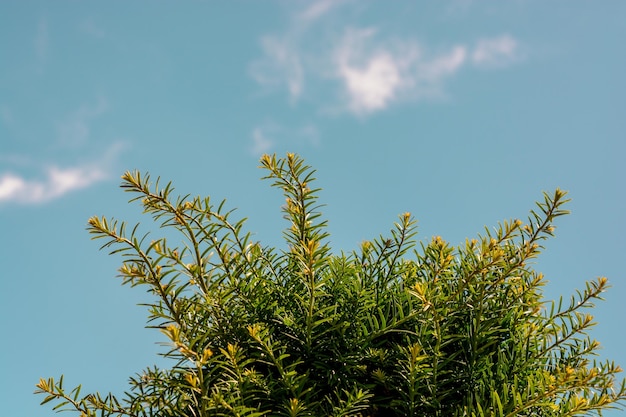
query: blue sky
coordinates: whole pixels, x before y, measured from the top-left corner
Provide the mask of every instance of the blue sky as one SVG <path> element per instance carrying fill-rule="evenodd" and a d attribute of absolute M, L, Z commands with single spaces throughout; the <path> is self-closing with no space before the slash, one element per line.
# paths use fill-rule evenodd
<path fill-rule="evenodd" d="M 316 170 L 334 250 L 349 250 L 362 241 L 387 232 L 399 214 L 409 210 L 419 221 L 419 240 L 439 235 L 456 245 L 507 218 L 525 218 L 543 192 L 560 187 L 570 192 L 572 214 L 558 221 L 557 237 L 549 242 L 535 266 L 549 279 L 545 298 L 568 297 L 587 280 L 606 275 L 613 286 L 594 312 L 599 323 L 592 335 L 603 344 L 602 355 L 626 366 L 626 338 L 624 330 L 626 280 L 621 263 L 626 252 L 625 188 L 626 126 L 626 2 L 617 1 L 401 1 L 389 2 L 324 0 L 314 1 L 212 2 L 134 1 L 85 2 L 59 1 L 0 1 L 0 232 L 1 290 L 0 402 L 7 416 L 52 416 L 32 393 L 38 378 L 65 374 L 67 386 L 82 383 L 86 391 L 123 391 L 129 376 L 156 362 L 161 334 L 144 328 L 146 311 L 135 304 L 147 298 L 141 289 L 122 288 L 116 274 L 121 261 L 102 252 L 85 231 L 87 218 L 96 214 L 142 222 L 143 230 L 155 229 L 118 187 L 121 173 L 135 168 L 174 182 L 178 192 L 225 198 L 264 244 L 281 246 L 281 195 L 259 179 L 258 159 L 262 153 L 299 152 Z"/>

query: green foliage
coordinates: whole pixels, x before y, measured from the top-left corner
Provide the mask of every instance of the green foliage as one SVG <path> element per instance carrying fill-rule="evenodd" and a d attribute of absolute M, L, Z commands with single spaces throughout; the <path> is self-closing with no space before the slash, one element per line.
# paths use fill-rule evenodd
<path fill-rule="evenodd" d="M 130 389 L 123 399 L 95 394 L 80 396 L 80 386 L 66 393 L 62 380 L 41 379 L 36 392 L 46 395 L 42 403 L 56 401 L 55 409 L 77 410 L 81 416 L 461 416 L 583 416 L 620 405 L 626 398 L 626 386 L 615 379 L 620 369 L 612 363 L 593 360 L 599 344 L 586 336 L 593 317 L 585 312 L 608 286 L 605 277 L 590 283 L 568 302 L 545 303 L 542 299 L 543 276 L 530 268 L 530 261 L 540 253 L 543 241 L 554 233 L 553 220 L 564 214 L 565 192 L 558 190 L 544 197 L 525 224 L 519 220 L 507 221 L 455 249 L 438 237 L 416 249 L 414 242 L 415 223 L 409 213 L 402 214 L 389 235 L 369 241 L 350 254 L 333 254 L 327 242 L 326 223 L 321 219 L 312 170 L 298 157 L 289 153 L 284 160 L 264 155 L 260 162 L 273 186 L 280 188 L 287 199 L 283 211 L 290 225 L 283 234 L 288 250 L 263 247 L 243 231 L 244 220 L 233 220 L 223 201 L 215 206 L 209 198 L 172 197 L 172 184 L 151 186 L 149 177 L 136 172 L 124 174 L 122 185 L 164 229 L 174 229 L 183 242 L 171 247 L 167 240 L 139 234 L 137 226 L 129 230 L 123 222 L 94 217 L 89 220 L 89 232 L 124 260 L 120 272 L 124 284 L 143 285 L 155 297 L 149 308 L 149 326 L 161 330 L 171 347 L 162 354 L 173 361 L 170 369 L 151 368 L 130 379 Z"/>

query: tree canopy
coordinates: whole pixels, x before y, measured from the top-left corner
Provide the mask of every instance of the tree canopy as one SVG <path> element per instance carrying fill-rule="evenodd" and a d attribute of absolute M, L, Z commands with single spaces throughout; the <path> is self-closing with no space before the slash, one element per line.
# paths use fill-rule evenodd
<path fill-rule="evenodd" d="M 285 250 L 256 243 L 223 201 L 216 204 L 208 197 L 174 196 L 172 184 L 151 183 L 150 176 L 127 171 L 120 186 L 153 217 L 165 237 L 146 234 L 115 219 L 92 217 L 87 224 L 91 235 L 124 261 L 119 271 L 123 283 L 146 288 L 153 300 L 148 306 L 148 326 L 160 330 L 169 345 L 161 354 L 172 361 L 168 369 L 151 367 L 130 378 L 130 387 L 122 399 L 110 394 L 81 394 L 80 386 L 67 391 L 61 378 L 40 379 L 36 393 L 45 395 L 42 403 L 53 402 L 55 410 L 73 410 L 83 416 L 429 416 L 585 416 L 624 404 L 626 385 L 616 364 L 596 358 L 599 344 L 587 335 L 594 319 L 588 312 L 608 286 L 605 277 L 589 283 L 569 299 L 543 300 L 544 276 L 533 269 L 533 260 L 542 252 L 544 240 L 554 235 L 554 221 L 565 213 L 566 193 L 558 189 L 544 196 L 526 220 L 507 220 L 455 248 L 438 236 L 417 245 L 415 221 L 409 213 L 401 214 L 389 233 L 363 243 L 351 253 L 334 253 L 329 245 L 327 225 L 322 216 L 312 169 L 298 156 L 289 153 L 284 159 L 266 155 L 260 161 L 268 180 L 285 194 L 286 202 L 282 209 L 289 226 L 284 230 Z"/>

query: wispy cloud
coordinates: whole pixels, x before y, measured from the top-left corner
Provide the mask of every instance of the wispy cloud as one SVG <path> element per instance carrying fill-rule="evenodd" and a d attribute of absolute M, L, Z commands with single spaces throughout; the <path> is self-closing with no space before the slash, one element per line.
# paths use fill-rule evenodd
<path fill-rule="evenodd" d="M 347 3 L 347 0 L 319 0 L 311 3 L 303 10 L 299 13 L 296 14 L 297 18 L 302 22 L 311 23 L 329 13 L 332 9 L 336 8 L 341 5 Z"/>
<path fill-rule="evenodd" d="M 287 90 L 290 102 L 295 103 L 304 94 L 306 73 L 311 71 L 311 62 L 303 62 L 310 59 L 317 60 L 317 57 L 302 53 L 303 39 L 307 37 L 310 27 L 333 11 L 353 0 L 318 0 L 313 2 L 309 2 L 305 8 L 296 10 L 291 17 L 287 31 L 281 35 L 263 35 L 259 41 L 263 53 L 263 57 L 252 62 L 249 67 L 249 73 L 265 90 Z"/>
<path fill-rule="evenodd" d="M 55 165 L 49 165 L 37 178 L 29 178 L 28 176 L 9 171 L 0 175 L 0 203 L 41 204 L 57 199 L 71 192 L 86 188 L 110 177 L 110 173 L 114 160 L 124 145 L 118 142 L 112 145 L 98 160 L 76 166 L 62 167 Z"/>
<path fill-rule="evenodd" d="M 430 83 L 437 83 L 459 71 L 466 61 L 467 51 L 467 47 L 460 45 L 452 47 L 448 52 L 436 56 L 429 60 L 426 60 L 417 64 L 416 69 L 417 78 Z"/>
<path fill-rule="evenodd" d="M 396 103 L 445 96 L 445 82 L 464 69 L 470 67 L 485 69 L 503 67 L 520 59 L 519 41 L 510 35 L 483 38 L 474 44 L 465 41 L 444 45 L 427 45 L 413 38 L 399 38 L 372 26 L 364 28 L 352 25 L 350 21 L 330 19 L 346 7 L 339 7 L 348 2 L 339 0 L 319 0 L 308 4 L 305 8 L 292 14 L 287 30 L 282 34 L 265 35 L 260 39 L 263 56 L 250 64 L 250 74 L 262 87 L 286 90 L 292 104 L 304 97 L 317 104 L 320 108 L 346 112 L 362 117 L 383 110 Z M 343 26 L 344 30 L 324 30 L 329 19 Z M 330 89 L 336 93 L 323 95 Z"/>
<path fill-rule="evenodd" d="M 265 122 L 255 127 L 251 133 L 251 144 L 248 149 L 252 155 L 257 156 L 269 152 L 277 146 L 287 144 L 293 145 L 295 143 L 306 144 L 315 146 L 319 144 L 319 133 L 317 127 L 311 123 L 306 123 L 296 127 L 282 125 L 272 122 Z"/>
<path fill-rule="evenodd" d="M 357 115 L 363 115 L 384 109 L 396 101 L 408 99 L 419 99 L 436 95 L 439 91 L 444 80 L 458 71 L 466 61 L 466 48 L 462 46 L 453 47 L 447 52 L 431 54 L 414 39 L 390 42 L 375 42 L 376 29 L 347 30 L 340 45 L 335 52 L 335 63 L 338 77 L 342 82 L 347 98 L 347 109 Z"/>
<path fill-rule="evenodd" d="M 267 59 L 255 61 L 250 68 L 250 74 L 260 85 L 271 88 L 281 88 L 286 87 L 292 100 L 297 99 L 302 93 L 304 85 L 304 74 L 302 65 L 300 55 L 288 38 L 281 38 L 273 36 L 266 36 L 261 39 L 261 45 Z"/>
<path fill-rule="evenodd" d="M 477 66 L 487 68 L 494 68 L 503 67 L 512 63 L 521 58 L 519 42 L 510 35 L 503 35 L 498 37 L 482 39 L 478 41 L 472 55 L 472 60 Z"/>
<path fill-rule="evenodd" d="M 69 114 L 63 119 L 57 122 L 57 128 L 60 144 L 67 146 L 76 146 L 81 145 L 87 142 L 90 136 L 91 130 L 91 123 L 98 117 L 105 113 L 108 108 L 108 103 L 104 98 L 100 97 L 94 105 L 84 104 Z"/>
<path fill-rule="evenodd" d="M 252 145 L 250 148 L 250 152 L 254 155 L 260 155 L 265 153 L 269 151 L 275 143 L 274 140 L 270 139 L 266 131 L 267 130 L 260 126 L 253 129 L 252 134 Z"/>

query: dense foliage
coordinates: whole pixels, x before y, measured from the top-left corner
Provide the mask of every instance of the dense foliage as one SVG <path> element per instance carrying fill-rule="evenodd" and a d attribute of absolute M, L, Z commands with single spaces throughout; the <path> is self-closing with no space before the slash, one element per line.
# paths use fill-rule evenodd
<path fill-rule="evenodd" d="M 124 283 L 145 286 L 154 296 L 149 308 L 149 326 L 160 329 L 172 348 L 162 354 L 173 360 L 171 369 L 150 368 L 130 379 L 130 390 L 123 399 L 95 394 L 81 396 L 79 387 L 67 392 L 61 380 L 42 379 L 37 386 L 45 401 L 56 401 L 55 409 L 73 409 L 86 416 L 517 416 L 564 416 L 585 415 L 621 404 L 626 398 L 626 386 L 615 376 L 621 370 L 612 363 L 593 360 L 598 344 L 585 334 L 593 324 L 592 316 L 585 312 L 608 286 L 605 277 L 590 283 L 571 300 L 548 303 L 542 300 L 543 276 L 532 269 L 530 261 L 540 253 L 542 241 L 553 235 L 555 218 L 564 214 L 565 192 L 558 190 L 544 198 L 526 221 L 510 220 L 455 249 L 438 237 L 416 248 L 414 241 L 415 223 L 409 213 L 402 214 L 389 235 L 368 241 L 350 254 L 334 254 L 327 243 L 326 223 L 321 219 L 315 188 L 311 188 L 314 173 L 299 157 L 289 153 L 285 159 L 265 156 L 260 160 L 269 180 L 287 196 L 283 211 L 290 224 L 284 233 L 288 250 L 260 246 L 243 231 L 244 220 L 234 221 L 222 202 L 215 207 L 209 198 L 172 197 L 173 187 L 153 184 L 137 172 L 124 174 L 122 185 L 163 228 L 173 228 L 184 241 L 173 246 L 164 238 L 148 237 L 118 221 L 95 217 L 89 219 L 89 232 L 124 259 L 120 272 Z"/>

